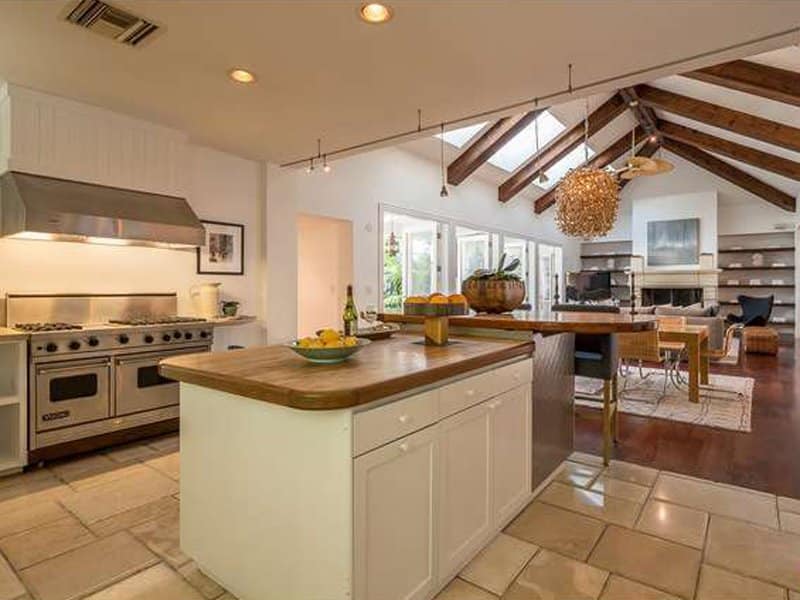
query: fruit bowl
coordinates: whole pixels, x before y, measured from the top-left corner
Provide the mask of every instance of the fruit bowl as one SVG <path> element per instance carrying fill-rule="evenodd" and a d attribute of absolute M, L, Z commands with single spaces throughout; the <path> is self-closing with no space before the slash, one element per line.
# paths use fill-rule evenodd
<path fill-rule="evenodd" d="M 298 346 L 298 340 L 286 345 L 299 355 L 313 363 L 322 364 L 332 364 L 341 363 L 370 343 L 368 339 L 357 338 L 357 344 L 353 346 L 329 347 L 315 348 Z"/>

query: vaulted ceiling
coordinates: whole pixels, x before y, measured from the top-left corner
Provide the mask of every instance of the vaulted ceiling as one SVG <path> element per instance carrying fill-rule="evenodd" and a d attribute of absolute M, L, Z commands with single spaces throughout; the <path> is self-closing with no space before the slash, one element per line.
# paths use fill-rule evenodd
<path fill-rule="evenodd" d="M 634 136 L 638 155 L 651 156 L 660 149 L 683 159 L 782 209 L 794 212 L 800 188 L 800 48 L 794 46 L 743 60 L 737 60 L 623 89 L 608 97 L 597 97 L 585 123 L 579 118 L 537 150 L 531 143 L 529 154 L 519 167 L 502 177 L 498 185 L 498 201 L 507 202 L 519 196 L 534 198 L 535 213 L 542 213 L 555 203 L 555 181 L 539 182 L 541 174 L 555 168 L 580 146 L 587 133 L 593 150 L 600 150 L 587 163 L 593 167 L 602 168 L 619 163 L 630 153 Z M 476 172 L 507 144 L 514 143 L 515 136 L 521 136 L 540 111 L 531 111 L 489 123 L 466 142 L 448 168 L 448 183 L 457 185 Z M 585 160 L 572 158 L 571 167 L 579 166 Z M 550 112 L 558 115 L 560 107 L 550 107 Z"/>

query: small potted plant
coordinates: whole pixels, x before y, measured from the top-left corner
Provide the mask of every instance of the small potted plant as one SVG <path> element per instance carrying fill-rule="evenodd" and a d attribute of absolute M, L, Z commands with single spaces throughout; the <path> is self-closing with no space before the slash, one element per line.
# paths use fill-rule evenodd
<path fill-rule="evenodd" d="M 224 301 L 221 305 L 223 315 L 226 317 L 236 317 L 240 303 L 237 301 Z"/>
<path fill-rule="evenodd" d="M 492 313 L 500 313 L 512 311 L 522 304 L 526 295 L 525 284 L 521 277 L 515 272 L 520 267 L 520 260 L 515 258 L 506 265 L 506 253 L 501 256 L 497 270 L 478 269 L 462 283 L 462 294 L 466 297 L 470 307 L 477 312 Z"/>

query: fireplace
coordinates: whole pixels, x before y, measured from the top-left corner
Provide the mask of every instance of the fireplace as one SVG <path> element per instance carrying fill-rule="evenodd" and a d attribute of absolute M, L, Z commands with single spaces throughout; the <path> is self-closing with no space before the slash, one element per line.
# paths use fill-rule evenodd
<path fill-rule="evenodd" d="M 697 287 L 641 287 L 641 306 L 661 305 L 668 304 L 676 306 L 686 306 L 697 303 L 703 303 L 703 288 Z"/>

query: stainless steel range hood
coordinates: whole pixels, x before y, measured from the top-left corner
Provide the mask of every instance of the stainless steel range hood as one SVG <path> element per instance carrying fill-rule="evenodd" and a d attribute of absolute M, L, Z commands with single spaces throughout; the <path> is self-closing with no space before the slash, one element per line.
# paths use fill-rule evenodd
<path fill-rule="evenodd" d="M 201 246 L 206 242 L 204 228 L 186 200 L 182 198 L 10 171 L 0 176 L 0 235 L 6 237 L 106 243 L 120 245 L 143 245 L 182 248 Z"/>

